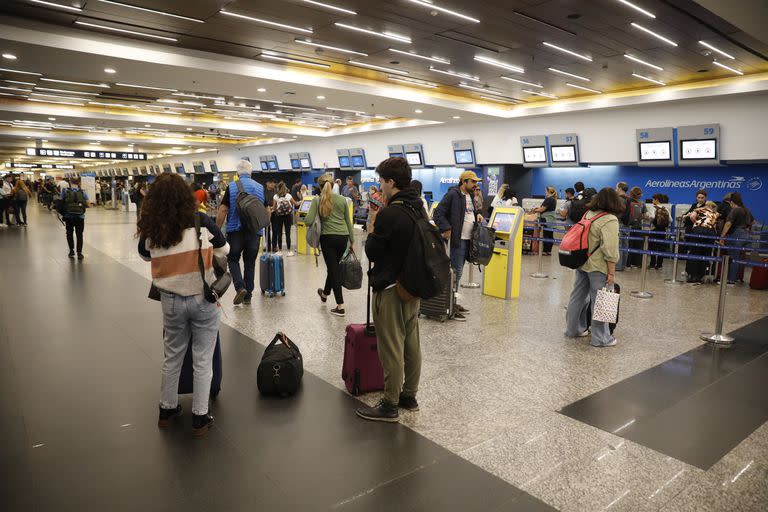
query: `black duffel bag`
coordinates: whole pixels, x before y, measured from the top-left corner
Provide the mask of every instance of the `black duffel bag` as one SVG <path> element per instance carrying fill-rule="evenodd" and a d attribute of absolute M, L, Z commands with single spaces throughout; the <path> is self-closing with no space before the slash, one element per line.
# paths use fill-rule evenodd
<path fill-rule="evenodd" d="M 279 396 L 284 397 L 294 394 L 299 388 L 303 374 L 303 359 L 298 347 L 282 332 L 278 332 L 266 348 L 257 371 L 257 383 L 260 393 L 266 396 Z"/>
<path fill-rule="evenodd" d="M 484 226 L 477 222 L 473 226 L 470 244 L 470 253 L 468 259 L 469 262 L 476 265 L 489 265 L 493 254 L 495 235 L 495 230 Z"/>

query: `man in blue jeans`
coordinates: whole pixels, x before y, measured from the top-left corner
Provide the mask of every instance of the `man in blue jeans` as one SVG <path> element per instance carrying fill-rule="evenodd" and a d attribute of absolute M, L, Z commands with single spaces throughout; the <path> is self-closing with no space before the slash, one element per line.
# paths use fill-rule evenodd
<path fill-rule="evenodd" d="M 450 241 L 450 258 L 455 277 L 454 288 L 454 293 L 457 293 L 465 262 L 468 256 L 473 226 L 475 222 L 482 222 L 483 218 L 473 200 L 474 190 L 481 180 L 473 171 L 466 171 L 461 174 L 458 186 L 450 188 L 435 210 L 433 219 L 446 240 Z M 453 319 L 463 321 L 467 320 L 464 315 L 469 310 L 456 303 Z"/>
<path fill-rule="evenodd" d="M 238 181 L 241 183 L 245 192 L 258 198 L 263 203 L 265 198 L 263 186 L 251 178 L 252 164 L 246 160 L 241 160 L 235 168 L 239 179 L 230 183 L 224 194 L 217 213 L 216 224 L 220 227 L 226 222 L 227 239 L 230 249 L 227 257 L 229 267 L 236 293 L 233 303 L 238 305 L 243 303 L 247 305 L 251 304 L 254 287 L 255 268 L 262 231 L 255 233 L 247 232 L 241 223 L 235 204 L 238 191 Z M 240 265 L 241 255 L 243 260 L 244 270 L 244 276 L 241 272 Z"/>

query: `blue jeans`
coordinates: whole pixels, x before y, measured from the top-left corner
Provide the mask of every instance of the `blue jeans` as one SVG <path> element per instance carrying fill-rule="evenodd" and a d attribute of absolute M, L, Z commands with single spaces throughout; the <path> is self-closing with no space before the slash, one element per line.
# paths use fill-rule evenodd
<path fill-rule="evenodd" d="M 729 238 L 735 238 L 740 240 L 730 240 L 725 243 L 728 248 L 728 253 L 731 261 L 729 265 L 728 274 L 727 278 L 728 282 L 734 282 L 737 280 L 740 270 L 743 265 L 736 264 L 732 261 L 740 257 L 743 247 L 746 246 L 749 241 L 749 234 L 745 229 L 741 228 L 736 230 L 728 235 Z"/>
<path fill-rule="evenodd" d="M 227 258 L 230 271 L 236 292 L 244 288 L 249 298 L 252 294 L 254 289 L 255 267 L 260 244 L 260 236 L 256 234 L 244 233 L 239 231 L 227 233 L 227 238 L 230 249 Z M 240 261 L 242 255 L 244 270 L 244 278 L 240 268 Z"/>
<path fill-rule="evenodd" d="M 467 256 L 469 250 L 470 240 L 461 240 L 459 247 L 451 247 L 450 252 L 450 256 L 451 266 L 454 272 L 454 291 L 458 291 L 459 285 L 463 271 L 463 269 Z"/>
<path fill-rule="evenodd" d="M 18 225 L 27 224 L 27 206 L 28 200 L 16 200 L 15 202 L 16 220 Z"/>
<path fill-rule="evenodd" d="M 619 247 L 620 253 L 619 259 L 616 264 L 616 271 L 622 271 L 626 266 L 629 254 L 625 250 L 629 248 L 629 241 L 620 237 L 625 234 L 620 233 L 619 243 Z"/>
<path fill-rule="evenodd" d="M 213 371 L 212 362 L 219 327 L 220 311 L 217 305 L 207 301 L 202 294 L 185 297 L 161 291 L 164 331 L 164 350 L 165 358 L 162 370 L 161 399 L 160 406 L 165 409 L 174 409 L 178 404 L 178 385 L 183 361 L 191 339 L 192 343 L 193 376 L 193 399 L 192 412 L 196 415 L 203 415 L 208 413 L 208 402 Z"/>
<path fill-rule="evenodd" d="M 606 286 L 607 276 L 600 272 L 587 272 L 577 269 L 573 288 L 567 308 L 566 317 L 566 328 L 565 337 L 577 337 L 587 329 L 587 308 L 590 303 L 595 304 L 597 290 Z M 604 322 L 591 321 L 591 344 L 598 347 L 606 345 L 615 339 L 610 333 L 609 324 Z"/>

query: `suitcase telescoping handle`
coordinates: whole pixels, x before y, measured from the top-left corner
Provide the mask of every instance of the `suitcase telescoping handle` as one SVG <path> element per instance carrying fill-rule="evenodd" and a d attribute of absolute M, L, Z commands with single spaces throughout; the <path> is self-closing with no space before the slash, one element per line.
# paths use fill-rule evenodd
<path fill-rule="evenodd" d="M 375 327 L 371 321 L 371 290 L 370 275 L 372 267 L 371 261 L 369 259 L 369 265 L 367 277 L 367 311 L 365 331 L 365 335 L 371 337 L 375 336 Z"/>

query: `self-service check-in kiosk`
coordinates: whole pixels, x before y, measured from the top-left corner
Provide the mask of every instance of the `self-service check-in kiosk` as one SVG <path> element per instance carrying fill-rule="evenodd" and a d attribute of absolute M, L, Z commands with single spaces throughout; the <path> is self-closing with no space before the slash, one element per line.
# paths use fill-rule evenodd
<path fill-rule="evenodd" d="M 298 219 L 297 222 L 297 248 L 299 254 L 308 255 L 310 254 L 311 249 L 307 244 L 306 240 L 307 226 L 305 220 L 312 204 L 313 196 L 304 196 L 300 204 L 297 214 Z"/>
<path fill-rule="evenodd" d="M 519 297 L 522 256 L 522 244 L 523 232 L 522 228 L 524 213 L 524 209 L 517 207 L 496 207 L 489 221 L 489 227 L 495 228 L 495 240 L 492 258 L 490 262 L 485 268 L 483 280 L 483 294 L 504 299 L 515 298 Z"/>

